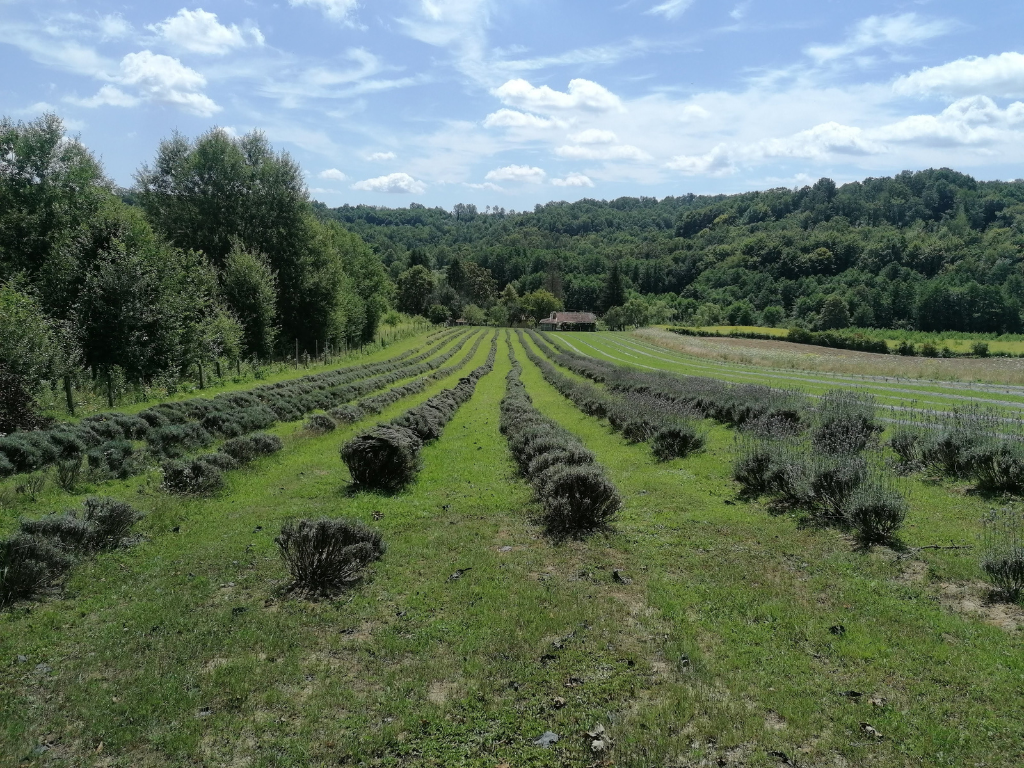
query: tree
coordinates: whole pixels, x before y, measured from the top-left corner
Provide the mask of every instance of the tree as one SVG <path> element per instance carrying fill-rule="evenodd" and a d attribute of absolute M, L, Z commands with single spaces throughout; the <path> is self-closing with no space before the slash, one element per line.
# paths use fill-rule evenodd
<path fill-rule="evenodd" d="M 504 327 L 509 325 L 509 312 L 508 307 L 501 303 L 497 303 L 487 310 L 486 317 L 488 323 L 497 327 Z"/>
<path fill-rule="evenodd" d="M 451 261 L 448 266 L 446 276 L 447 282 L 456 292 L 460 292 L 463 288 L 466 282 L 466 272 L 461 260 L 456 256 Z"/>
<path fill-rule="evenodd" d="M 276 315 L 276 277 L 263 255 L 248 253 L 237 243 L 227 257 L 222 275 L 222 290 L 228 305 L 241 324 L 243 331 L 242 343 L 246 354 L 262 359 L 269 358 L 273 351 L 278 331 L 274 323 Z"/>
<path fill-rule="evenodd" d="M 487 320 L 486 312 L 478 306 L 474 304 L 468 304 L 464 307 L 462 316 L 470 326 L 481 326 L 486 324 Z"/>
<path fill-rule="evenodd" d="M 489 270 L 473 262 L 466 262 L 464 266 L 465 278 L 461 294 L 470 301 L 479 305 L 487 305 L 491 303 L 497 293 L 497 284 Z"/>
<path fill-rule="evenodd" d="M 624 325 L 635 327 L 641 327 L 649 324 L 649 308 L 647 303 L 642 296 L 635 294 L 628 299 L 620 308 L 622 319 Z"/>
<path fill-rule="evenodd" d="M 439 325 L 447 323 L 451 317 L 451 313 L 448 307 L 440 304 L 434 304 L 429 309 L 427 313 L 427 318 L 433 323 Z"/>
<path fill-rule="evenodd" d="M 561 301 L 548 291 L 542 288 L 522 296 L 519 302 L 526 316 L 535 320 L 540 320 L 550 316 L 550 314 L 563 308 Z"/>
<path fill-rule="evenodd" d="M 754 322 L 756 311 L 750 301 L 746 300 L 743 300 L 732 303 L 726 310 L 726 316 L 728 324 L 734 326 L 752 326 Z"/>
<path fill-rule="evenodd" d="M 608 274 L 601 296 L 599 306 L 600 311 L 605 312 L 614 307 L 621 306 L 626 302 L 625 287 L 618 262 L 614 262 Z"/>
<path fill-rule="evenodd" d="M 408 314 L 426 316 L 427 310 L 427 303 L 434 289 L 434 278 L 428 269 L 421 265 L 417 265 L 404 272 L 398 279 L 397 292 L 397 302 L 399 310 Z"/>
<path fill-rule="evenodd" d="M 13 283 L 0 283 L 0 367 L 24 379 L 30 388 L 34 388 L 40 379 L 63 375 L 69 367 L 69 351 L 65 347 L 65 336 L 53 321 L 46 316 L 37 298 L 18 290 Z"/>
<path fill-rule="evenodd" d="M 776 327 L 782 322 L 785 317 L 785 310 L 779 306 L 774 305 L 766 307 L 762 312 L 762 322 L 769 327 Z"/>
<path fill-rule="evenodd" d="M 104 201 L 111 197 L 110 182 L 105 179 L 100 164 L 77 139 L 67 136 L 61 118 L 49 113 L 29 123 L 15 123 L 7 118 L 0 119 L 0 280 L 9 278 L 19 272 L 25 271 L 33 282 L 63 245 L 93 218 Z M 46 296 L 42 296 L 44 308 L 55 306 Z"/>
<path fill-rule="evenodd" d="M 830 330 L 846 328 L 850 325 L 850 318 L 848 308 L 844 299 L 839 294 L 832 294 L 826 297 L 821 309 L 818 325 L 822 330 Z"/>
<path fill-rule="evenodd" d="M 617 331 L 625 329 L 629 324 L 622 307 L 613 307 L 605 313 L 603 320 L 610 330 Z"/>

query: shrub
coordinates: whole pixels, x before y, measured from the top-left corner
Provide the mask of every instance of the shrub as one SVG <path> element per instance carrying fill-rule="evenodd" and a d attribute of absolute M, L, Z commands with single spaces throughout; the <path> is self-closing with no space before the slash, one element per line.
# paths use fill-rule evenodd
<path fill-rule="evenodd" d="M 382 557 L 386 548 L 380 533 L 355 521 L 343 519 L 319 519 L 285 523 L 276 541 L 293 581 L 291 588 L 310 593 L 329 593 L 343 588 L 354 580 L 363 568 Z"/>
<path fill-rule="evenodd" d="M 335 430 L 338 424 L 328 415 L 324 414 L 315 414 L 309 418 L 305 426 L 306 430 L 318 434 L 325 434 Z"/>
<path fill-rule="evenodd" d="M 358 406 L 352 405 L 343 405 L 332 409 L 327 413 L 339 424 L 351 424 L 361 419 L 365 414 Z"/>
<path fill-rule="evenodd" d="M 575 446 L 569 446 L 564 448 L 547 452 L 537 456 L 529 462 L 526 472 L 527 476 L 532 477 L 541 475 L 552 466 L 561 465 L 582 465 L 594 463 L 594 456 L 589 450 Z"/>
<path fill-rule="evenodd" d="M 1004 439 L 1001 443 L 989 449 L 975 452 L 970 462 L 978 490 L 987 493 L 1018 493 L 1024 490 L 1024 446 Z"/>
<path fill-rule="evenodd" d="M 221 452 L 233 458 L 240 464 L 246 464 L 261 456 L 270 455 L 282 449 L 284 444 L 278 436 L 265 433 L 257 433 L 243 437 L 239 437 L 226 441 L 221 447 Z"/>
<path fill-rule="evenodd" d="M 998 426 L 994 414 L 976 409 L 963 409 L 944 416 L 940 432 L 930 432 L 924 435 L 921 444 L 921 456 L 924 463 L 940 473 L 956 477 L 964 477 L 972 474 L 977 460 L 987 454 L 997 443 Z"/>
<path fill-rule="evenodd" d="M 423 443 L 416 433 L 407 428 L 387 425 L 379 425 L 371 430 L 349 440 L 341 449 L 341 457 L 349 469 L 354 484 L 358 487 L 383 491 L 398 491 L 414 479 L 419 467 L 419 452 Z"/>
<path fill-rule="evenodd" d="M 97 527 L 92 544 L 92 549 L 106 549 L 120 546 L 128 535 L 132 526 L 143 517 L 141 513 L 126 502 L 110 498 L 90 497 L 84 502 L 83 518 Z"/>
<path fill-rule="evenodd" d="M 163 456 L 167 458 L 179 458 L 187 453 L 210 445 L 213 441 L 213 436 L 199 424 L 194 423 L 175 424 L 151 430 L 147 438 L 151 450 L 154 454 Z"/>
<path fill-rule="evenodd" d="M 240 465 L 238 461 L 231 456 L 225 453 L 218 452 L 216 453 L 204 454 L 196 457 L 196 461 L 200 461 L 211 465 L 221 470 L 225 471 L 237 469 Z"/>
<path fill-rule="evenodd" d="M 873 396 L 847 390 L 832 390 L 823 395 L 819 403 L 811 438 L 814 447 L 820 451 L 832 454 L 848 454 L 863 451 L 871 439 L 883 429 L 875 420 L 875 402 Z"/>
<path fill-rule="evenodd" d="M 108 476 L 124 479 L 134 474 L 137 464 L 134 460 L 134 445 L 128 440 L 114 440 L 106 443 L 89 451 L 87 455 L 89 468 L 101 476 Z"/>
<path fill-rule="evenodd" d="M 0 455 L 4 455 L 8 461 L 13 467 L 15 472 L 22 473 L 32 472 L 56 461 L 58 456 L 57 448 L 51 444 L 40 431 L 16 433 L 0 438 Z"/>
<path fill-rule="evenodd" d="M 773 467 L 773 454 L 767 445 L 756 441 L 750 441 L 742 446 L 733 466 L 733 478 L 743 486 L 743 491 L 752 496 L 757 496 L 765 493 L 769 490 Z"/>
<path fill-rule="evenodd" d="M 983 518 L 983 556 L 981 567 L 989 580 L 1004 593 L 1009 600 L 1017 601 L 1024 592 L 1024 514 L 1012 508 L 1005 508 L 1001 510 L 992 510 Z"/>
<path fill-rule="evenodd" d="M 920 353 L 922 357 L 936 358 L 940 356 L 939 350 L 934 343 L 925 341 L 927 342 L 922 343 L 920 349 Z"/>
<path fill-rule="evenodd" d="M 15 467 L 4 454 L 0 453 L 0 478 L 9 477 L 15 473 Z"/>
<path fill-rule="evenodd" d="M 863 458 L 847 456 L 837 458 L 827 456 L 816 459 L 810 486 L 811 498 L 826 519 L 840 520 L 844 518 L 847 502 L 867 477 L 867 464 Z"/>
<path fill-rule="evenodd" d="M 179 494 L 208 494 L 216 491 L 223 487 L 224 483 L 222 471 L 217 467 L 200 460 L 186 461 L 171 460 L 163 463 L 161 468 L 164 477 L 163 486 L 169 492 Z"/>
<path fill-rule="evenodd" d="M 679 457 L 684 457 L 702 449 L 706 442 L 705 436 L 701 434 L 690 424 L 677 424 L 664 427 L 658 430 L 651 439 L 652 451 L 656 458 L 662 461 L 666 461 Z"/>
<path fill-rule="evenodd" d="M 896 429 L 889 441 L 889 445 L 896 454 L 901 465 L 908 468 L 918 466 L 921 461 L 921 435 L 918 431 L 908 427 L 902 426 Z"/>
<path fill-rule="evenodd" d="M 18 600 L 29 599 L 55 586 L 72 565 L 72 559 L 58 547 L 46 540 L 24 534 L 18 534 L 6 540 L 0 540 L 0 607 L 5 607 Z"/>
<path fill-rule="evenodd" d="M 903 496 L 893 488 L 876 481 L 862 484 L 852 493 L 847 503 L 846 516 L 849 523 L 855 530 L 859 539 L 866 544 L 875 543 L 884 543 L 890 541 L 902 525 L 907 513 L 907 503 Z"/>
<path fill-rule="evenodd" d="M 57 452 L 57 461 L 64 461 L 72 459 L 77 459 L 80 463 L 83 455 L 86 450 L 86 446 L 79 436 L 73 432 L 60 429 L 48 433 L 49 442 L 53 445 Z"/>
<path fill-rule="evenodd" d="M 66 551 L 75 553 L 88 551 L 96 535 L 96 526 L 92 522 L 78 517 L 74 510 L 63 514 L 54 514 L 31 520 L 20 520 L 19 525 L 21 532 L 29 536 L 47 540 Z"/>
<path fill-rule="evenodd" d="M 988 357 L 989 353 L 989 345 L 987 342 L 979 341 L 972 344 L 972 355 L 978 357 Z"/>
<path fill-rule="evenodd" d="M 553 465 L 537 478 L 536 483 L 544 509 L 544 523 L 549 532 L 556 535 L 567 535 L 585 533 L 606 527 L 614 517 L 621 505 L 621 500 L 615 487 L 607 478 L 601 469 L 593 465 Z"/>

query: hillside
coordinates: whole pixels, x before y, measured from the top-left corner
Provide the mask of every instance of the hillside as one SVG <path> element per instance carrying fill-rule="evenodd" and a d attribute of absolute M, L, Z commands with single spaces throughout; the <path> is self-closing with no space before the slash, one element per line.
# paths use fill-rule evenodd
<path fill-rule="evenodd" d="M 747 324 L 784 324 L 795 321 L 814 327 L 865 327 L 992 332 L 1019 332 L 1024 295 L 1021 261 L 1024 254 L 1024 182 L 983 182 L 944 168 L 836 186 L 829 178 L 795 191 L 783 188 L 732 195 L 551 202 L 528 213 L 461 205 L 450 211 L 416 205 L 401 209 L 359 205 L 329 209 L 318 203 L 320 215 L 340 222 L 372 244 L 396 278 L 417 260 L 441 271 L 456 257 L 489 269 L 498 293 L 511 283 L 520 295 L 547 287 L 572 309 L 605 309 L 600 298 L 612 264 L 618 264 L 628 290 L 665 298 L 683 322 Z"/>

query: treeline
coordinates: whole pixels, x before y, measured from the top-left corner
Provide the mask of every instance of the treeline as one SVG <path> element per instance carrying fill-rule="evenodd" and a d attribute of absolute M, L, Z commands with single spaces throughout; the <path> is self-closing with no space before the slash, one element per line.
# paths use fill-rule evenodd
<path fill-rule="evenodd" d="M 131 383 L 178 379 L 204 363 L 270 358 L 276 353 L 338 349 L 370 341 L 390 304 L 393 286 L 378 256 L 359 238 L 334 221 L 323 221 L 309 201 L 301 169 L 285 152 L 276 152 L 258 131 L 238 138 L 216 128 L 193 140 L 176 133 L 160 144 L 153 162 L 138 169 L 132 189 L 116 189 L 93 154 L 51 114 L 29 123 L 0 119 L 0 386 L 22 400 L 45 380 L 55 381 L 68 376 L 117 377 Z M 29 415 L 7 411 L 0 433 L 24 425 Z"/>
<path fill-rule="evenodd" d="M 374 246 L 396 279 L 415 262 L 441 273 L 454 260 L 477 265 L 495 285 L 490 296 L 472 301 L 484 309 L 509 285 L 521 296 L 546 289 L 568 309 L 605 311 L 612 266 L 621 274 L 626 296 L 642 297 L 621 320 L 628 325 L 663 317 L 666 306 L 679 322 L 696 325 L 799 325 L 816 331 L 850 326 L 914 330 L 1001 333 L 1023 331 L 1024 182 L 982 182 L 945 168 L 838 185 L 826 178 L 801 189 L 778 189 L 727 196 L 694 196 L 553 202 L 525 213 L 460 204 L 453 212 L 414 204 L 405 210 L 352 205 L 323 211 L 323 215 L 343 223 Z M 451 311 L 460 306 L 448 296 Z"/>

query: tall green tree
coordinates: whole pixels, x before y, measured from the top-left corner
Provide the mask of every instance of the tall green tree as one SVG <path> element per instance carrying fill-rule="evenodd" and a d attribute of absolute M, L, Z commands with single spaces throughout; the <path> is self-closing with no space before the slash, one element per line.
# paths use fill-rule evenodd
<path fill-rule="evenodd" d="M 600 311 L 605 312 L 614 307 L 622 306 L 626 300 L 626 292 L 624 282 L 618 262 L 614 262 L 609 272 L 601 295 L 599 307 Z"/>
<path fill-rule="evenodd" d="M 228 306 L 240 322 L 243 330 L 243 346 L 246 354 L 262 359 L 268 358 L 273 352 L 278 331 L 275 325 L 276 311 L 276 277 L 263 254 L 248 253 L 237 243 L 227 256 L 222 274 L 222 290 Z"/>
<path fill-rule="evenodd" d="M 435 286 L 433 276 L 423 265 L 417 265 L 404 272 L 398 279 L 397 292 L 397 301 L 399 310 L 408 314 L 426 316 L 430 298 Z"/>

